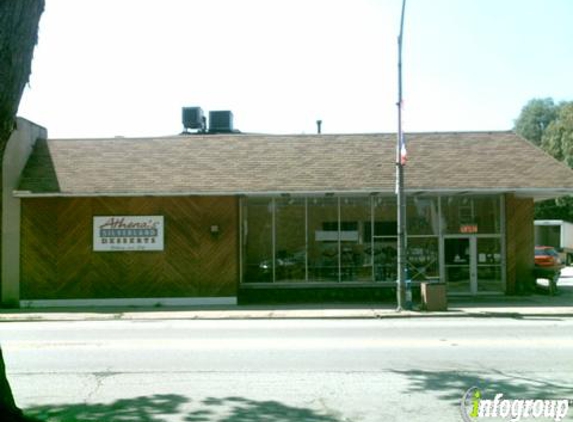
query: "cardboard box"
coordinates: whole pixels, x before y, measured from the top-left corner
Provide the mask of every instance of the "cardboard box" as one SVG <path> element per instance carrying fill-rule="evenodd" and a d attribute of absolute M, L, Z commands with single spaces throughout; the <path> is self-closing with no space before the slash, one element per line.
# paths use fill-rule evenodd
<path fill-rule="evenodd" d="M 446 283 L 424 282 L 421 285 L 421 294 L 422 308 L 427 311 L 447 311 L 447 304 Z"/>

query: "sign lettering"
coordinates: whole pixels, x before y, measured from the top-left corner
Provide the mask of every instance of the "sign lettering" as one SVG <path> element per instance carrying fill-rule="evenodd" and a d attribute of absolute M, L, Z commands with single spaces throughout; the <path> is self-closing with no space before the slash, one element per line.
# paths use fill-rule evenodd
<path fill-rule="evenodd" d="M 160 251 L 164 250 L 164 220 L 163 216 L 97 216 L 93 218 L 93 245 L 94 251 Z"/>

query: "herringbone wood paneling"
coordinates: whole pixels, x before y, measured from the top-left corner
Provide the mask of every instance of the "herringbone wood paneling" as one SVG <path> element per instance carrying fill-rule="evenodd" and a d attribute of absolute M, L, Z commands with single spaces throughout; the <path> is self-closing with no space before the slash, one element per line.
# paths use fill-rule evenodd
<path fill-rule="evenodd" d="M 22 201 L 21 299 L 112 298 L 235 296 L 238 282 L 238 210 L 237 199 L 233 197 L 171 197 L 167 198 L 74 198 L 26 199 Z M 162 252 L 93 252 L 92 235 L 93 215 L 164 215 L 165 247 Z M 220 234 L 214 237 L 210 231 L 211 224 L 220 226 Z"/>
<path fill-rule="evenodd" d="M 30 282 L 21 282 L 20 290 L 22 299 L 35 295 L 43 296 L 50 295 L 57 281 L 58 231 L 57 222 L 52 200 L 45 201 L 33 199 L 25 200 L 26 206 L 22 206 L 21 223 L 21 281 L 27 278 Z"/>

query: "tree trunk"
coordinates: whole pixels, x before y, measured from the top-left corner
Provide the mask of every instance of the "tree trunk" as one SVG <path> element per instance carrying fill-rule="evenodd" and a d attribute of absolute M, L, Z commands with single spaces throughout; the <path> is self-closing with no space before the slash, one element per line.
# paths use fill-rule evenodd
<path fill-rule="evenodd" d="M 29 79 L 34 48 L 37 42 L 39 20 L 44 8 L 44 0 L 0 0 L 0 222 L 2 215 L 2 167 L 5 148 L 9 138 L 14 128 L 16 114 L 24 88 Z M 3 357 L 0 348 L 0 418 L 3 422 L 32 420 L 22 416 L 22 412 L 17 408 L 7 379 Z M 0 258 L 2 234 L 0 229 Z M 0 263 L 0 278 L 1 276 L 1 261 Z"/>
<path fill-rule="evenodd" d="M 6 143 L 12 131 L 16 114 L 24 88 L 29 79 L 34 48 L 37 42 L 39 20 L 44 8 L 44 0 L 0 0 L 0 153 L 3 154 Z"/>

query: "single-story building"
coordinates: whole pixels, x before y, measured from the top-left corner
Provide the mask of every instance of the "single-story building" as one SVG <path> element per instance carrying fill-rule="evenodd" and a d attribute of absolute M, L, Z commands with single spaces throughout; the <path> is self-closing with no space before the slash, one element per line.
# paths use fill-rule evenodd
<path fill-rule="evenodd" d="M 92 139 L 49 139 L 45 129 L 19 118 L 18 127 L 8 145 L 4 159 L 2 302 L 6 305 L 34 306 L 72 304 L 179 304 L 198 303 L 229 304 L 256 292 L 355 289 L 389 290 L 396 287 L 396 257 L 395 134 L 354 134 L 272 135 L 235 133 L 221 134 L 187 134 L 169 137 Z M 443 280 L 450 295 L 515 294 L 533 281 L 533 201 L 573 194 L 573 171 L 512 132 L 409 133 L 405 186 L 407 198 L 407 269 L 412 281 Z"/>

